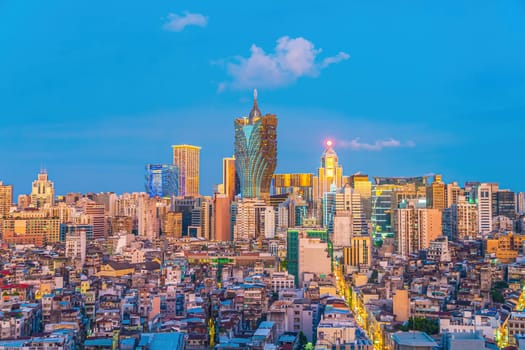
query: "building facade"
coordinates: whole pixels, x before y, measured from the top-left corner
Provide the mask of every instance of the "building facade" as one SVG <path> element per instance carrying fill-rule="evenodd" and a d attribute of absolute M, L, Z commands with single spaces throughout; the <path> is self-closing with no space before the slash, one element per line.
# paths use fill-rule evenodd
<path fill-rule="evenodd" d="M 200 147 L 191 145 L 183 145 L 172 145 L 173 153 L 173 163 L 177 168 L 179 173 L 178 184 L 179 196 L 199 196 L 200 166 Z"/>
<path fill-rule="evenodd" d="M 272 114 L 267 114 L 263 116 L 259 109 L 257 101 L 257 94 L 255 90 L 254 95 L 254 105 L 248 116 L 235 119 L 234 123 L 235 131 L 235 168 L 240 184 L 241 198 L 255 198 L 269 200 L 272 177 L 277 164 L 277 116 Z"/>
<path fill-rule="evenodd" d="M 39 172 L 37 180 L 33 181 L 32 185 L 31 198 L 31 206 L 38 208 L 42 208 L 46 206 L 50 207 L 54 205 L 54 183 L 48 179 L 47 171 L 43 169 Z"/>
<path fill-rule="evenodd" d="M 151 198 L 158 197 L 170 197 L 178 195 L 178 170 L 176 166 L 167 164 L 148 164 L 146 167 L 146 191 Z"/>

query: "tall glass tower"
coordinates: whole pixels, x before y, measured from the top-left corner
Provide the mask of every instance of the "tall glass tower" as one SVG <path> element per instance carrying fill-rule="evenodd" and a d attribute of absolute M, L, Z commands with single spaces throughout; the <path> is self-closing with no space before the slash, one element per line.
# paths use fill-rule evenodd
<path fill-rule="evenodd" d="M 178 195 L 178 178 L 179 174 L 176 166 L 167 164 L 148 164 L 146 167 L 146 191 L 150 197 L 170 197 Z"/>
<path fill-rule="evenodd" d="M 258 107 L 257 98 L 257 91 L 254 89 L 254 105 L 248 117 L 237 118 L 234 122 L 235 132 L 235 169 L 240 182 L 241 198 L 257 198 L 268 200 L 270 192 L 270 186 L 272 178 L 277 162 L 277 116 L 272 114 L 267 114 L 263 116 Z"/>

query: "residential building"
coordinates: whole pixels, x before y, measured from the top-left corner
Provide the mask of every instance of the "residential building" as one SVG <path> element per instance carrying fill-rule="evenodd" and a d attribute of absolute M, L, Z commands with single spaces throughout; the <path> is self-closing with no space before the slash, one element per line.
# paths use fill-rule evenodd
<path fill-rule="evenodd" d="M 493 184 L 481 183 L 477 188 L 477 194 L 478 216 L 478 231 L 481 236 L 485 235 L 491 232 L 492 230 L 493 208 L 492 203 L 494 188 Z"/>
<path fill-rule="evenodd" d="M 442 180 L 442 175 L 435 175 L 434 180 L 426 189 L 427 208 L 436 209 L 443 209 L 447 207 L 446 196 L 446 186 Z"/>
<path fill-rule="evenodd" d="M 425 208 L 425 203 L 421 201 L 416 201 L 413 200 L 401 203 L 399 208 L 395 212 L 395 237 L 397 252 L 401 255 L 406 256 L 417 253 L 421 250 L 426 249 L 430 246 L 430 242 L 438 237 L 442 235 L 442 217 L 440 209 L 433 209 Z"/>
<path fill-rule="evenodd" d="M 11 209 L 13 198 L 13 186 L 11 185 L 4 185 L 2 181 L 0 181 L 0 220 L 4 217 L 8 216 L 9 213 Z"/>

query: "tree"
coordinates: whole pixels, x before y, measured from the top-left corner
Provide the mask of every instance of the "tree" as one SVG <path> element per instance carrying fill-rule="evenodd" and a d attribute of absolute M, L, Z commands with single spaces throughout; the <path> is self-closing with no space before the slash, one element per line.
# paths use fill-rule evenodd
<path fill-rule="evenodd" d="M 304 350 L 308 342 L 307 338 L 303 332 L 301 331 L 300 330 L 299 337 L 299 349 Z"/>
<path fill-rule="evenodd" d="M 378 281 L 378 272 L 377 270 L 373 270 L 371 276 L 368 281 L 368 283 L 377 283 Z"/>
<path fill-rule="evenodd" d="M 505 303 L 505 299 L 503 295 L 499 289 L 497 289 L 493 288 L 492 290 L 491 288 L 491 298 L 493 302 L 498 303 Z"/>
<path fill-rule="evenodd" d="M 439 325 L 437 320 L 428 319 L 423 317 L 411 317 L 406 325 L 402 325 L 398 327 L 401 331 L 408 331 L 415 330 L 424 332 L 430 335 L 434 335 L 439 333 Z"/>

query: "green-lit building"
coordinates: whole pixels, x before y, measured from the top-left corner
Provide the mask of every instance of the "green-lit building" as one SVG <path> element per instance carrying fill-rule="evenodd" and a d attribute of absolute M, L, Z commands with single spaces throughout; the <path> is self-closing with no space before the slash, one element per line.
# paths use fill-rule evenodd
<path fill-rule="evenodd" d="M 317 238 L 327 243 L 328 253 L 333 260 L 333 246 L 331 240 L 330 242 L 328 231 L 325 229 L 289 229 L 287 232 L 287 269 L 290 274 L 294 275 L 296 285 L 299 285 L 299 240 L 302 235 L 306 238 Z"/>

